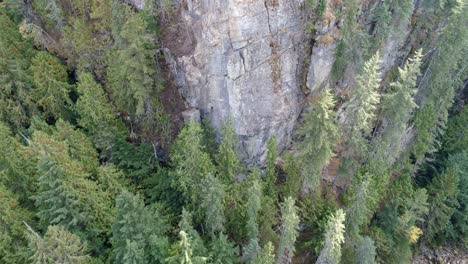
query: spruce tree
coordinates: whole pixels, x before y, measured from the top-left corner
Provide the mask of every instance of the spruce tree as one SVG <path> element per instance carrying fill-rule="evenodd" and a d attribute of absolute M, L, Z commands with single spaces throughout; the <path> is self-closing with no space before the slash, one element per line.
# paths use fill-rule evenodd
<path fill-rule="evenodd" d="M 130 117 L 142 122 L 143 125 L 151 131 L 157 124 L 155 123 L 161 113 L 160 106 L 158 100 L 158 93 L 161 89 L 160 84 L 156 78 L 158 74 L 155 58 L 156 56 L 153 36 L 147 30 L 147 24 L 142 14 L 133 14 L 124 24 L 120 33 L 124 43 L 123 47 L 118 47 L 110 57 L 108 73 L 110 87 L 113 93 L 114 97 L 119 109 L 128 113 Z"/>
<path fill-rule="evenodd" d="M 238 263 L 238 257 L 239 259 L 238 253 L 238 249 L 233 242 L 229 241 L 227 236 L 221 233 L 211 241 L 210 246 L 211 250 L 210 255 L 210 263 L 217 264 L 231 264 Z"/>
<path fill-rule="evenodd" d="M 201 237 L 197 231 L 193 226 L 192 221 L 193 221 L 193 217 L 192 213 L 183 208 L 180 222 L 179 223 L 179 230 L 184 232 L 187 233 L 191 240 L 192 250 L 193 248 L 193 253 L 197 256 L 207 256 L 208 254 L 207 248 L 205 247 L 204 242 Z"/>
<path fill-rule="evenodd" d="M 389 164 L 398 157 L 402 147 L 400 142 L 402 137 L 405 133 L 413 112 L 417 106 L 414 100 L 414 95 L 416 92 L 416 80 L 420 73 L 420 69 L 422 60 L 422 50 L 418 50 L 412 59 L 409 59 L 403 68 L 398 68 L 399 74 L 399 78 L 394 82 L 390 84 L 389 92 L 382 97 L 382 109 L 381 114 L 386 124 L 382 137 L 377 139 L 379 144 L 386 147 L 385 156 Z"/>
<path fill-rule="evenodd" d="M 17 129 L 24 125 L 28 124 L 30 115 L 34 111 L 34 107 L 31 96 L 31 86 L 30 74 L 28 70 L 33 49 L 31 43 L 22 38 L 15 23 L 0 10 L 0 120 L 5 122 L 13 128 Z"/>
<path fill-rule="evenodd" d="M 173 186 L 184 194 L 185 198 L 191 207 L 190 209 L 196 210 L 197 218 L 200 218 L 203 214 L 199 207 L 199 205 L 202 200 L 202 194 L 200 191 L 205 178 L 209 174 L 214 175 L 215 171 L 215 168 L 204 148 L 201 143 L 202 137 L 203 137 L 202 130 L 199 124 L 192 122 L 184 127 L 179 134 L 172 148 L 171 156 L 175 169 L 174 173 Z"/>
<path fill-rule="evenodd" d="M 224 231 L 224 225 L 225 221 L 224 212 L 224 206 L 225 186 L 216 177 L 209 173 L 204 180 L 203 185 L 203 195 L 202 199 L 201 206 L 205 212 L 205 225 L 209 234 L 214 238 L 216 233 L 220 233 Z"/>
<path fill-rule="evenodd" d="M 170 264 L 202 264 L 207 262 L 207 258 L 199 256 L 193 256 L 192 247 L 191 248 L 190 238 L 187 233 L 182 230 L 179 233 L 180 241 L 173 247 L 172 252 L 172 256 L 168 257 L 165 261 Z"/>
<path fill-rule="evenodd" d="M 166 229 L 166 225 L 164 221 L 160 216 L 158 211 L 144 206 L 143 202 L 138 195 L 133 195 L 125 190 L 117 197 L 116 202 L 117 214 L 116 219 L 112 227 L 112 237 L 111 241 L 113 246 L 113 255 L 115 263 L 163 263 L 167 256 L 168 241 L 165 235 Z"/>
<path fill-rule="evenodd" d="M 333 109 L 334 103 L 330 89 L 327 88 L 320 93 L 316 103 L 313 107 L 313 110 L 304 115 L 304 125 L 298 130 L 298 134 L 304 139 L 297 145 L 299 154 L 298 158 L 302 167 L 303 181 L 303 186 L 305 190 L 317 191 L 320 184 L 322 169 L 326 166 L 333 155 L 334 146 L 338 138 L 338 129 L 335 118 L 335 114 Z"/>
<path fill-rule="evenodd" d="M 92 259 L 88 254 L 87 246 L 75 235 L 69 232 L 61 226 L 49 226 L 45 235 L 42 237 L 38 234 L 27 225 L 28 233 L 27 237 L 29 242 L 29 247 L 32 252 L 30 259 L 34 264 L 51 263 L 74 263 L 79 264 L 92 263 Z"/>
<path fill-rule="evenodd" d="M 69 95 L 72 87 L 67 83 L 68 79 L 68 75 L 65 68 L 57 58 L 47 52 L 43 51 L 37 53 L 31 62 L 32 82 L 33 80 L 34 88 L 32 91 L 32 96 L 33 100 L 44 113 L 46 117 L 55 117 L 55 118 L 68 116 L 69 109 L 72 104 Z"/>
<path fill-rule="evenodd" d="M 228 118 L 225 122 L 222 129 L 221 134 L 222 140 L 216 157 L 216 161 L 218 166 L 218 171 L 225 184 L 231 184 L 239 173 L 242 172 L 242 166 L 240 161 L 237 155 L 236 151 L 238 144 L 238 139 L 233 126 L 232 119 Z"/>
<path fill-rule="evenodd" d="M 261 204 L 262 192 L 260 184 L 258 178 L 254 178 L 255 174 L 251 174 L 251 179 L 249 179 L 250 186 L 248 190 L 247 211 L 247 222 L 246 226 L 248 239 L 248 244 L 245 249 L 243 255 L 244 259 L 250 263 L 255 263 L 256 260 L 261 249 L 259 244 L 259 240 L 258 219 L 259 212 L 261 208 Z"/>
<path fill-rule="evenodd" d="M 377 52 L 372 58 L 365 63 L 362 71 L 356 78 L 356 84 L 352 93 L 352 95 L 344 112 L 344 132 L 347 137 L 346 142 L 351 152 L 351 156 L 357 158 L 358 160 L 362 159 L 367 150 L 367 144 L 365 137 L 369 135 L 373 127 L 373 123 L 376 116 L 376 109 L 380 99 L 378 91 L 380 83 L 380 76 L 379 69 L 381 62 L 379 53 Z"/>
<path fill-rule="evenodd" d="M 340 263 L 341 257 L 341 246 L 344 242 L 345 224 L 344 226 L 345 218 L 345 214 L 342 209 L 338 209 L 335 214 L 330 217 L 328 221 L 325 235 L 325 239 L 323 248 L 316 263 L 319 264 L 336 264 Z"/>
<path fill-rule="evenodd" d="M 273 245 L 271 242 L 268 242 L 262 249 L 258 257 L 258 261 L 255 263 L 260 264 L 274 264 L 275 262 L 274 246 Z"/>
<path fill-rule="evenodd" d="M 366 236 L 367 237 L 362 237 L 357 244 L 355 259 L 354 263 L 361 264 L 373 264 L 377 262 L 375 260 L 376 256 L 376 248 L 374 242 L 371 238 Z"/>
<path fill-rule="evenodd" d="M 276 264 L 287 264 L 292 263 L 292 259 L 294 255 L 295 249 L 295 244 L 299 233 L 298 229 L 300 220 L 297 212 L 297 208 L 295 205 L 295 200 L 289 196 L 281 205 L 281 233 L 278 250 Z"/>
<path fill-rule="evenodd" d="M 264 183 L 265 181 L 265 193 L 274 198 L 276 198 L 277 191 L 276 190 L 276 183 L 277 179 L 276 168 L 276 160 L 278 155 L 277 150 L 277 144 L 276 139 L 274 136 L 269 139 L 267 144 L 267 148 L 266 167 L 264 176 L 265 178 Z"/>

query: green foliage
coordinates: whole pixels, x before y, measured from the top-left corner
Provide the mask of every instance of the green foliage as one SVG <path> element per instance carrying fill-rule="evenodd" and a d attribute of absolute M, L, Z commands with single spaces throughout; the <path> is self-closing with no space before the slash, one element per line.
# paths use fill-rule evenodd
<path fill-rule="evenodd" d="M 171 257 L 166 258 L 166 262 L 170 264 L 199 264 L 206 263 L 207 259 L 206 257 L 197 256 L 193 256 L 192 250 L 190 242 L 190 237 L 183 231 L 179 231 L 180 241 L 172 248 Z"/>
<path fill-rule="evenodd" d="M 62 227 L 58 226 L 49 226 L 45 235 L 42 237 L 34 231 L 27 225 L 28 231 L 29 248 L 32 252 L 30 260 L 35 264 L 48 263 L 74 263 L 78 264 L 91 263 L 91 259 L 87 253 L 87 249 L 86 244 L 82 243 L 79 238 Z"/>
<path fill-rule="evenodd" d="M 281 191 L 284 197 L 294 197 L 298 195 L 300 191 L 301 187 L 301 166 L 300 168 L 299 163 L 296 158 L 292 154 L 288 154 L 285 159 L 285 169 L 287 176 L 285 183 L 281 186 Z"/>
<path fill-rule="evenodd" d="M 227 236 L 221 233 L 216 237 L 216 238 L 212 240 L 211 244 L 211 248 L 210 259 L 209 263 L 218 264 L 230 264 L 239 263 L 239 254 L 238 249 L 233 242 L 229 241 Z"/>
<path fill-rule="evenodd" d="M 271 242 L 268 242 L 262 249 L 258 257 L 258 261 L 255 263 L 262 264 L 274 264 L 275 262 L 274 246 L 273 245 Z"/>
<path fill-rule="evenodd" d="M 399 77 L 396 82 L 391 83 L 389 92 L 382 97 L 382 106 L 381 115 L 387 124 L 383 133 L 382 138 L 378 139 L 378 143 L 382 145 L 386 145 L 386 152 L 385 156 L 390 165 L 393 160 L 397 158 L 401 151 L 401 137 L 405 134 L 408 123 L 412 116 L 413 111 L 417 107 L 413 97 L 416 92 L 416 80 L 420 73 L 420 69 L 422 57 L 422 49 L 416 52 L 414 57 L 407 62 L 403 68 L 398 68 L 399 72 Z"/>
<path fill-rule="evenodd" d="M 0 10 L 0 120 L 17 129 L 28 123 L 30 115 L 34 111 L 34 107 L 30 93 L 31 91 L 31 82 L 28 69 L 32 53 L 32 47 L 30 43 L 22 38 L 15 23 Z"/>
<path fill-rule="evenodd" d="M 0 258 L 0 262 L 13 264 L 19 262 L 26 263 L 27 257 L 27 248 L 26 241 L 24 241 L 25 232 L 23 222 L 30 222 L 33 216 L 32 212 L 21 207 L 16 196 L 10 191 L 0 184 Z"/>
<path fill-rule="evenodd" d="M 229 117 L 223 126 L 221 133 L 222 140 L 216 157 L 216 161 L 218 166 L 218 171 L 225 184 L 231 184 L 234 180 L 237 175 L 243 170 L 241 163 L 237 155 L 236 151 L 238 144 L 238 139 L 233 126 L 232 121 Z"/>
<path fill-rule="evenodd" d="M 31 62 L 32 80 L 35 86 L 32 92 L 32 99 L 37 105 L 46 117 L 67 117 L 70 111 L 70 107 L 72 103 L 69 96 L 72 87 L 68 83 L 68 75 L 66 69 L 57 58 L 46 52 L 42 51 L 37 53 Z"/>
<path fill-rule="evenodd" d="M 200 206 L 205 212 L 205 225 L 209 234 L 214 238 L 216 233 L 220 233 L 224 231 L 224 225 L 225 221 L 224 212 L 224 206 L 225 186 L 216 177 L 209 173 L 203 181 L 203 194 L 202 201 Z"/>
<path fill-rule="evenodd" d="M 345 218 L 345 214 L 342 209 L 338 209 L 334 215 L 329 218 L 326 230 L 325 237 L 324 245 L 322 250 L 316 263 L 321 264 L 336 264 L 340 263 L 341 255 L 341 246 L 344 241 L 345 225 L 344 227 Z"/>
<path fill-rule="evenodd" d="M 364 264 L 372 264 L 377 262 L 375 262 L 376 254 L 376 249 L 374 243 L 374 241 L 369 237 L 364 237 L 359 240 L 356 251 L 355 262 L 353 263 Z"/>
<path fill-rule="evenodd" d="M 261 204 L 262 192 L 260 184 L 258 177 L 258 173 L 251 173 L 249 176 L 249 181 L 250 185 L 248 191 L 248 198 L 246 207 L 247 209 L 247 222 L 246 226 L 248 239 L 249 241 L 247 246 L 245 247 L 243 256 L 245 260 L 251 263 L 255 263 L 256 260 L 261 249 L 259 242 L 258 218 L 259 212 L 261 208 Z"/>
<path fill-rule="evenodd" d="M 306 190 L 311 190 L 316 193 L 320 184 L 322 170 L 333 156 L 334 147 L 338 138 L 338 129 L 335 118 L 335 114 L 333 108 L 334 105 L 333 96 L 328 88 L 321 92 L 316 103 L 313 110 L 304 115 L 304 125 L 297 131 L 298 135 L 302 137 L 303 141 L 297 146 L 299 151 L 298 156 L 299 161 L 302 168 L 303 180 L 303 184 Z"/>
<path fill-rule="evenodd" d="M 277 177 L 276 168 L 276 160 L 278 155 L 277 150 L 277 144 L 276 139 L 273 135 L 269 140 L 267 144 L 267 148 L 266 167 L 264 175 L 265 189 L 265 193 L 270 196 L 274 198 L 276 198 L 277 191 L 275 186 L 276 186 Z"/>
<path fill-rule="evenodd" d="M 468 126 L 468 107 L 464 107 L 458 114 L 454 116 L 449 120 L 445 136 L 444 136 L 442 144 L 443 144 L 442 150 L 446 153 L 450 153 L 454 154 L 462 151 L 468 148 L 468 133 L 466 133 L 466 129 Z"/>
<path fill-rule="evenodd" d="M 168 241 L 165 235 L 167 228 L 164 218 L 160 214 L 157 208 L 153 208 L 145 207 L 139 195 L 134 195 L 124 190 L 117 198 L 116 201 L 117 214 L 116 219 L 112 227 L 112 235 L 113 255 L 115 263 L 164 263 L 167 256 L 168 245 Z"/>
<path fill-rule="evenodd" d="M 356 78 L 357 83 L 343 115 L 345 119 L 344 121 L 343 134 L 346 135 L 346 142 L 349 154 L 348 155 L 358 160 L 358 161 L 362 159 L 367 151 L 368 147 L 365 137 L 369 135 L 373 127 L 373 122 L 375 121 L 377 104 L 379 103 L 380 97 L 378 90 L 380 83 L 380 76 L 379 69 L 381 61 L 378 51 L 370 60 L 365 63 L 362 71 Z"/>
<path fill-rule="evenodd" d="M 184 127 L 179 134 L 172 148 L 171 157 L 175 168 L 173 182 L 173 186 L 178 190 L 184 194 L 192 209 L 197 209 L 197 217 L 203 215 L 199 208 L 197 208 L 202 199 L 201 194 L 199 190 L 202 189 L 204 180 L 209 174 L 214 175 L 215 168 L 204 148 L 201 144 L 201 142 L 203 135 L 202 130 L 199 124 L 192 122 Z"/>
<path fill-rule="evenodd" d="M 277 263 L 291 263 L 293 257 L 295 252 L 295 245 L 297 238 L 299 235 L 299 225 L 300 221 L 294 199 L 288 196 L 281 205 L 281 234 L 278 248 L 277 257 Z"/>

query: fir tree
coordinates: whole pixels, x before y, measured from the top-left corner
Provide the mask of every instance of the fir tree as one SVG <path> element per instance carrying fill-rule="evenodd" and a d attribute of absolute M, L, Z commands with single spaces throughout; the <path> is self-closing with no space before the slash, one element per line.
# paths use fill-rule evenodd
<path fill-rule="evenodd" d="M 416 52 L 413 58 L 408 61 L 403 68 L 398 68 L 399 72 L 399 77 L 396 82 L 390 83 L 390 91 L 382 97 L 383 104 L 381 113 L 387 125 L 386 126 L 381 139 L 378 139 L 380 145 L 384 145 L 386 150 L 386 159 L 389 160 L 389 164 L 391 164 L 393 160 L 397 158 L 401 150 L 401 138 L 405 132 L 412 113 L 417 106 L 413 97 L 416 91 L 416 80 L 420 73 L 420 69 L 422 58 L 422 49 Z"/>
<path fill-rule="evenodd" d="M 31 91 L 31 82 L 28 69 L 30 62 L 30 56 L 32 56 L 32 47 L 31 43 L 23 39 L 17 28 L 16 24 L 0 10 L 0 120 L 17 129 L 28 123 L 31 112 L 34 112 L 34 107 L 30 93 Z"/>
<path fill-rule="evenodd" d="M 224 204 L 225 188 L 223 184 L 216 177 L 209 173 L 204 180 L 203 187 L 203 196 L 201 206 L 205 212 L 205 224 L 207 228 L 208 233 L 214 238 L 216 233 L 220 233 L 224 231 L 224 224 L 225 220 L 224 213 Z"/>
<path fill-rule="evenodd" d="M 238 263 L 238 249 L 233 242 L 229 241 L 227 236 L 221 233 L 217 237 L 212 240 L 211 244 L 210 263 L 217 264 L 231 264 Z"/>
<path fill-rule="evenodd" d="M 265 193 L 274 198 L 276 198 L 276 194 L 277 192 L 275 186 L 277 178 L 276 169 L 276 160 L 278 155 L 277 150 L 277 144 L 276 139 L 273 135 L 269 140 L 267 144 L 267 152 L 266 163 L 265 176 L 264 174 L 265 180 Z"/>
<path fill-rule="evenodd" d="M 248 244 L 244 251 L 243 255 L 244 259 L 251 263 L 255 263 L 256 260 L 260 251 L 259 239 L 258 237 L 259 233 L 258 226 L 258 218 L 259 212 L 261 208 L 261 200 L 262 192 L 260 184 L 257 177 L 255 179 L 255 174 L 251 174 L 250 179 L 250 186 L 248 190 L 247 211 L 247 225 L 246 225 L 248 240 Z"/>
<path fill-rule="evenodd" d="M 328 221 L 325 235 L 325 239 L 323 248 L 316 263 L 319 264 L 336 264 L 340 263 L 341 257 L 341 246 L 344 241 L 345 225 L 344 227 L 345 218 L 345 214 L 342 209 L 338 209 L 334 215 L 330 217 Z"/>
<path fill-rule="evenodd" d="M 275 262 L 274 246 L 273 245 L 271 242 L 268 242 L 262 249 L 258 257 L 258 261 L 255 263 L 260 264 L 274 264 Z"/>
<path fill-rule="evenodd" d="M 208 254 L 207 248 L 205 247 L 204 242 L 198 233 L 193 226 L 192 221 L 192 217 L 193 219 L 192 213 L 191 213 L 183 208 L 181 218 L 181 220 L 179 224 L 179 229 L 180 231 L 184 231 L 190 237 L 191 241 L 191 243 L 194 255 L 199 256 L 207 256 Z"/>
<path fill-rule="evenodd" d="M 353 263 L 362 264 L 373 264 L 377 262 L 375 262 L 376 254 L 376 248 L 374 244 L 374 242 L 371 238 L 366 236 L 361 238 L 358 243 L 357 246 L 355 258 L 355 262 Z"/>
<path fill-rule="evenodd" d="M 199 264 L 206 263 L 207 259 L 206 257 L 197 256 L 193 256 L 192 247 L 191 249 L 190 239 L 188 235 L 183 230 L 179 232 L 180 240 L 172 249 L 172 256 L 167 258 L 166 262 L 170 264 Z"/>
<path fill-rule="evenodd" d="M 38 52 L 31 62 L 32 80 L 35 86 L 32 92 L 32 96 L 34 101 L 41 109 L 45 113 L 46 117 L 63 117 L 67 116 L 67 108 L 71 106 L 72 103 L 69 96 L 72 87 L 67 83 L 68 75 L 65 68 L 57 58 L 44 51 Z"/>
<path fill-rule="evenodd" d="M 77 264 L 92 263 L 92 260 L 87 253 L 87 246 L 81 242 L 79 238 L 62 227 L 58 226 L 49 226 L 46 233 L 43 238 L 27 225 L 29 246 L 32 252 L 31 261 L 36 264 L 49 263 L 75 263 Z"/>
<path fill-rule="evenodd" d="M 204 148 L 201 144 L 202 136 L 203 138 L 202 130 L 199 124 L 192 122 L 184 127 L 179 134 L 173 146 L 171 158 L 175 167 L 173 186 L 178 190 L 182 192 L 192 207 L 191 208 L 195 209 L 198 217 L 204 214 L 203 213 L 198 206 L 202 199 L 200 191 L 202 188 L 203 179 L 210 174 L 214 175 L 215 168 L 210 159 L 209 155 L 205 152 Z"/>
<path fill-rule="evenodd" d="M 164 263 L 167 253 L 168 241 L 165 235 L 166 229 L 165 223 L 157 211 L 145 207 L 141 198 L 137 195 L 133 195 L 125 191 L 116 198 L 117 217 L 112 227 L 112 236 L 113 254 L 115 263 Z"/>
<path fill-rule="evenodd" d="M 234 180 L 237 175 L 242 171 L 241 163 L 237 155 L 236 150 L 238 144 L 238 140 L 237 135 L 235 132 L 231 118 L 228 118 L 223 126 L 221 133 L 222 140 L 216 158 L 219 173 L 223 180 L 224 184 L 231 184 Z"/>
<path fill-rule="evenodd" d="M 295 204 L 295 200 L 291 197 L 287 197 L 281 206 L 281 233 L 277 256 L 277 262 L 278 264 L 282 263 L 287 264 L 292 263 L 292 259 L 294 255 L 295 249 L 295 245 L 297 238 L 299 234 L 298 230 L 300 221 Z"/>
<path fill-rule="evenodd" d="M 322 170 L 333 156 L 334 145 L 338 138 L 338 130 L 333 109 L 334 103 L 332 95 L 328 88 L 320 93 L 317 103 L 314 107 L 313 111 L 308 112 L 304 117 L 304 125 L 298 130 L 298 134 L 304 139 L 298 145 L 299 154 L 298 159 L 303 169 L 302 173 L 304 177 L 303 182 L 303 187 L 307 190 L 317 191 L 320 183 Z"/>

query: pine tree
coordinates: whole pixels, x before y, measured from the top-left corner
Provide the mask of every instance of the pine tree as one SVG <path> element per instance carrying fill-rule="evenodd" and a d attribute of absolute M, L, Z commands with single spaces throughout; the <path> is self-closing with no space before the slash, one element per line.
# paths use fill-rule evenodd
<path fill-rule="evenodd" d="M 282 192 L 284 197 L 296 197 L 299 193 L 301 186 L 301 169 L 296 158 L 292 155 L 290 154 L 286 156 L 285 163 L 286 167 L 285 170 L 287 175 L 286 177 L 286 181 L 283 185 L 282 188 Z"/>
<path fill-rule="evenodd" d="M 367 174 L 363 176 L 363 180 L 359 183 L 356 189 L 353 193 L 349 206 L 346 211 L 346 243 L 354 243 L 359 236 L 360 230 L 362 226 L 366 224 L 371 212 L 370 206 L 371 198 L 369 189 L 371 180 L 370 176 Z"/>
<path fill-rule="evenodd" d="M 33 101 L 40 107 L 47 117 L 66 117 L 68 112 L 67 108 L 71 106 L 72 103 L 69 96 L 72 87 L 67 83 L 68 75 L 65 68 L 56 57 L 52 56 L 47 52 L 43 51 L 37 53 L 31 62 L 32 80 L 35 86 L 32 92 Z"/>
<path fill-rule="evenodd" d="M 117 214 L 116 219 L 112 227 L 112 236 L 113 254 L 115 263 L 164 263 L 167 253 L 168 242 L 165 233 L 167 228 L 163 220 L 157 211 L 144 206 L 143 202 L 138 195 L 134 195 L 125 191 L 117 197 L 116 202 Z"/>
<path fill-rule="evenodd" d="M 298 230 L 300 221 L 295 204 L 295 200 L 291 197 L 287 197 L 281 206 L 281 233 L 277 256 L 277 264 L 287 264 L 292 263 L 292 259 L 294 255 L 295 249 L 295 245 L 297 238 L 299 234 Z"/>
<path fill-rule="evenodd" d="M 317 191 L 320 183 L 322 170 L 333 156 L 333 150 L 338 137 L 338 128 L 335 119 L 335 114 L 333 110 L 334 103 L 332 95 L 328 88 L 320 93 L 317 103 L 314 107 L 313 111 L 308 112 L 304 117 L 304 125 L 298 130 L 298 134 L 304 139 L 297 146 L 299 151 L 298 158 L 303 169 L 302 173 L 304 178 L 303 183 L 305 190 Z"/>
<path fill-rule="evenodd" d="M 28 233 L 29 247 L 32 251 L 31 261 L 35 264 L 50 263 L 75 263 L 77 264 L 92 263 L 92 259 L 87 253 L 87 248 L 85 244 L 81 242 L 79 238 L 62 227 L 58 226 L 49 226 L 46 233 L 43 238 L 27 225 Z"/>
<path fill-rule="evenodd" d="M 225 220 L 224 213 L 224 206 L 225 186 L 216 177 L 209 173 L 204 180 L 203 187 L 203 196 L 201 206 L 205 212 L 205 225 L 209 234 L 214 238 L 216 233 L 220 233 L 224 231 L 224 224 Z"/>
<path fill-rule="evenodd" d="M 336 213 L 329 218 L 327 225 L 325 236 L 325 240 L 323 248 L 316 263 L 319 264 L 336 264 L 340 263 L 341 257 L 341 246 L 344 241 L 345 225 L 344 226 L 345 218 L 345 214 L 342 209 L 338 209 Z"/>
<path fill-rule="evenodd" d="M 390 164 L 397 158 L 401 150 L 401 138 L 406 131 L 407 126 L 413 112 L 417 106 L 413 97 L 416 91 L 416 80 L 420 73 L 420 68 L 422 60 L 422 50 L 418 50 L 415 54 L 413 58 L 408 61 L 403 68 L 398 68 L 399 74 L 397 81 L 390 84 L 390 91 L 382 97 L 382 110 L 381 114 L 386 123 L 386 126 L 381 139 L 377 139 L 379 144 L 385 146 L 386 151 L 385 155 Z"/>
<path fill-rule="evenodd" d="M 238 139 L 233 126 L 232 119 L 228 118 L 223 126 L 221 133 L 222 140 L 216 158 L 219 173 L 223 180 L 224 184 L 231 184 L 239 173 L 242 172 L 242 166 L 240 161 L 237 155 L 236 151 L 238 144 Z"/>
<path fill-rule="evenodd" d="M 193 226 L 192 221 L 192 217 L 193 219 L 192 213 L 191 213 L 183 208 L 181 218 L 181 220 L 179 224 L 179 229 L 180 231 L 184 231 L 190 237 L 191 241 L 191 243 L 194 255 L 199 256 L 207 256 L 208 254 L 207 248 L 205 247 L 204 242 L 198 233 Z"/>

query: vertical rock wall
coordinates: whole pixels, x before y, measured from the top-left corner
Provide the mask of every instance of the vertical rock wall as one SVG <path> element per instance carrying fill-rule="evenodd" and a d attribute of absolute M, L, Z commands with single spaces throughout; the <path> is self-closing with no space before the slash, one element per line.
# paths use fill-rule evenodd
<path fill-rule="evenodd" d="M 236 132 L 240 137 L 243 157 L 250 163 L 257 162 L 263 159 L 267 140 L 272 136 L 276 136 L 281 150 L 289 142 L 296 119 L 300 113 L 302 96 L 300 88 L 302 64 L 305 54 L 303 2 L 296 0 L 188 0 L 181 4 L 180 17 L 167 23 L 163 37 L 166 55 L 181 91 L 189 106 L 200 109 L 203 117 L 210 118 L 215 128 L 219 130 L 226 118 L 232 117 Z"/>

